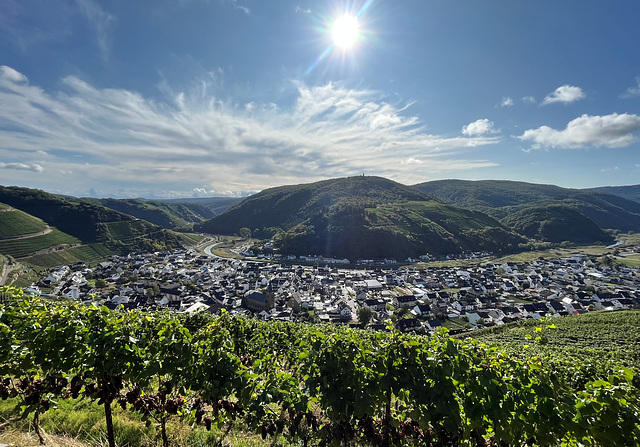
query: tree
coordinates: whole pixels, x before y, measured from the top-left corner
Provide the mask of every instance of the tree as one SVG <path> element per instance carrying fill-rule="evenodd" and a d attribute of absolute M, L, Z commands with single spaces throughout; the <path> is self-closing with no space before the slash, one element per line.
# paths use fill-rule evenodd
<path fill-rule="evenodd" d="M 97 278 L 95 282 L 95 287 L 99 289 L 106 287 L 107 284 L 105 280 L 101 278 Z"/>
<path fill-rule="evenodd" d="M 251 237 L 252 233 L 250 229 L 246 227 L 242 227 L 239 231 L 239 236 L 243 238 L 244 239 L 248 239 Z"/>
<path fill-rule="evenodd" d="M 367 326 L 371 321 L 373 317 L 374 313 L 370 308 L 364 306 L 360 306 L 357 310 L 356 312 L 358 320 L 363 326 Z"/>

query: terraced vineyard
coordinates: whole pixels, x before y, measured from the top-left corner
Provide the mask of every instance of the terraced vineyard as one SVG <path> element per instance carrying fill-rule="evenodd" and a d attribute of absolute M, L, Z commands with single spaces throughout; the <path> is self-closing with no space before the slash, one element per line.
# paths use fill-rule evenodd
<path fill-rule="evenodd" d="M 21 261 L 35 266 L 44 267 L 52 267 L 60 265 L 70 265 L 80 261 L 83 262 L 91 262 L 106 258 L 113 253 L 103 244 L 89 244 L 79 246 L 71 247 L 64 250 L 43 254 L 26 257 Z"/>
<path fill-rule="evenodd" d="M 3 208 L 0 208 L 0 239 L 9 238 L 22 235 L 41 232 L 48 228 L 47 226 L 43 221 L 17 209 L 9 209 L 10 207 L 4 204 L 0 204 Z"/>
<path fill-rule="evenodd" d="M 18 258 L 24 257 L 32 254 L 38 251 L 64 244 L 75 244 L 80 243 L 79 239 L 62 232 L 54 228 L 51 233 L 33 237 L 18 239 L 0 240 L 0 253 Z"/>

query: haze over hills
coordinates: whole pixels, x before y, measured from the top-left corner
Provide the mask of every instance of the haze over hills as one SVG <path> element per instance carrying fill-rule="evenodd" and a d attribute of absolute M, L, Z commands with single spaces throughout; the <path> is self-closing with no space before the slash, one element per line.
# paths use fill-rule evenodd
<path fill-rule="evenodd" d="M 235 234 L 243 227 L 250 228 L 257 237 L 273 236 L 276 244 L 284 253 L 301 254 L 320 254 L 347 258 L 390 257 L 403 258 L 430 253 L 442 254 L 481 250 L 502 251 L 512 250 L 526 240 L 487 215 L 447 205 L 416 189 L 383 178 L 358 176 L 328 180 L 314 183 L 271 188 L 249 197 L 220 215 L 194 227 L 196 231 L 226 234 Z"/>
<path fill-rule="evenodd" d="M 432 195 L 447 203 L 466 208 L 484 212 L 498 219 L 502 219 L 509 215 L 528 208 L 537 208 L 554 204 L 565 204 L 578 211 L 601 228 L 623 231 L 640 231 L 640 203 L 615 195 L 587 190 L 569 189 L 551 185 L 544 185 L 521 182 L 496 180 L 473 181 L 455 180 L 443 180 L 422 183 L 414 186 L 418 189 Z"/>

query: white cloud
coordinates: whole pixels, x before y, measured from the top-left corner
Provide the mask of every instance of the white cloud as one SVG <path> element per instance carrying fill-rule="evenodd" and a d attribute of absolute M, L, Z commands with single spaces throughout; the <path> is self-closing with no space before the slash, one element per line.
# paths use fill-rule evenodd
<path fill-rule="evenodd" d="M 414 164 L 419 164 L 417 165 L 423 164 L 423 161 L 419 159 L 413 158 L 409 158 L 401 161 L 401 164 L 405 164 L 409 165 Z"/>
<path fill-rule="evenodd" d="M 494 123 L 486 119 L 479 119 L 462 127 L 462 134 L 469 136 L 477 136 L 484 135 L 488 133 L 497 133 L 494 129 Z"/>
<path fill-rule="evenodd" d="M 510 107 L 514 105 L 514 100 L 510 97 L 503 97 L 501 103 L 500 102 L 500 107 Z"/>
<path fill-rule="evenodd" d="M 0 76 L 7 80 L 11 82 L 18 83 L 27 83 L 28 79 L 26 76 L 12 68 L 1 64 L 0 69 Z"/>
<path fill-rule="evenodd" d="M 617 166 L 610 168 L 604 168 L 599 171 L 601 172 L 615 172 L 619 170 L 619 167 Z"/>
<path fill-rule="evenodd" d="M 536 102 L 536 101 L 535 97 L 531 96 L 526 96 L 522 98 L 522 100 L 523 102 L 531 104 L 535 104 Z"/>
<path fill-rule="evenodd" d="M 110 29 L 115 19 L 113 15 L 103 10 L 95 0 L 74 0 L 83 14 L 95 29 L 97 42 L 103 59 L 107 61 L 109 60 L 110 50 L 109 42 L 110 38 Z"/>
<path fill-rule="evenodd" d="M 38 172 L 38 173 L 44 171 L 43 167 L 37 164 L 13 163 L 4 163 L 0 162 L 0 169 L 7 169 L 27 171 Z"/>
<path fill-rule="evenodd" d="M 637 85 L 635 86 L 629 87 L 625 92 L 620 95 L 621 98 L 628 99 L 626 98 L 640 97 L 640 77 L 636 77 L 636 81 Z"/>
<path fill-rule="evenodd" d="M 554 103 L 558 102 L 565 103 L 571 103 L 581 99 L 584 99 L 586 96 L 580 87 L 567 85 L 564 85 L 559 87 L 553 92 L 547 95 L 542 102 L 541 105 L 545 105 Z"/>
<path fill-rule="evenodd" d="M 300 82 L 293 84 L 291 94 L 295 99 L 289 107 L 254 101 L 247 111 L 246 104 L 202 94 L 200 83 L 193 91 L 177 92 L 166 103 L 150 100 L 137 93 L 121 89 L 99 89 L 72 75 L 61 80 L 62 90 L 49 92 L 25 82 L 15 83 L 17 72 L 4 70 L 0 76 L 0 160 L 19 158 L 26 163 L 37 163 L 43 156 L 36 151 L 46 148 L 48 179 L 72 190 L 91 180 L 98 191 L 119 185 L 136 185 L 141 192 L 160 184 L 170 192 L 180 188 L 189 191 L 205 183 L 217 191 L 253 191 L 280 184 L 304 182 L 365 172 L 392 178 L 408 183 L 421 181 L 423 177 L 414 170 L 417 163 L 401 164 L 402 160 L 419 160 L 429 165 L 430 173 L 495 166 L 493 162 L 464 158 L 470 147 L 497 143 L 501 138 L 484 135 L 450 138 L 427 133 L 417 117 L 409 114 L 406 108 L 386 102 L 378 92 L 345 88 L 334 84 L 311 88 Z M 74 173 L 63 181 L 58 179 L 60 170 Z"/>
<path fill-rule="evenodd" d="M 585 114 L 569 122 L 564 130 L 556 130 L 547 126 L 526 130 L 519 138 L 524 141 L 532 141 L 535 147 L 562 148 L 582 148 L 587 146 L 606 147 L 627 147 L 636 140 L 633 133 L 640 130 L 640 116 L 632 114 L 620 114 L 614 113 L 606 116 L 591 116 Z"/>
<path fill-rule="evenodd" d="M 303 7 L 299 6 L 300 5 L 296 6 L 295 11 L 297 13 L 304 13 L 308 14 L 312 12 L 313 11 L 309 8 L 301 8 Z"/>

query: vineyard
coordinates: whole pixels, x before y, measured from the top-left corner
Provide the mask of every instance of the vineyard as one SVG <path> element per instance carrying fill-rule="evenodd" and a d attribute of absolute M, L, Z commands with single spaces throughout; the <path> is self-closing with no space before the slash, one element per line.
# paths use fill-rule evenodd
<path fill-rule="evenodd" d="M 631 446 L 640 444 L 640 402 L 633 369 L 610 365 L 592 369 L 572 368 L 540 356 L 516 357 L 474 340 L 453 340 L 445 331 L 429 338 L 394 332 L 371 332 L 327 325 L 291 324 L 221 316 L 111 311 L 105 308 L 22 296 L 17 289 L 3 288 L 0 295 L 4 303 L 0 309 L 0 397 L 16 399 L 37 429 L 39 417 L 65 398 L 82 398 L 103 405 L 109 446 L 115 446 L 113 411 L 116 405 L 141 416 L 155 427 L 163 447 L 170 444 L 170 421 L 177 418 L 207 428 L 239 425 L 275 442 L 280 438 L 299 445 L 442 446 L 543 446 L 574 445 Z M 531 328 L 530 344 L 542 343 L 555 326 L 546 323 Z"/>
<path fill-rule="evenodd" d="M 590 357 L 594 362 L 608 360 L 630 365 L 640 364 L 640 316 L 640 311 L 636 310 L 610 311 L 591 312 L 581 315 L 569 316 L 553 320 L 554 330 L 545 332 L 544 352 L 558 358 L 573 358 L 576 353 Z M 528 320 L 514 324 L 497 326 L 465 334 L 482 342 L 498 346 L 515 354 L 530 355 L 537 347 L 527 339 L 527 334 L 531 334 L 540 323 L 534 320 Z M 525 350 L 524 345 L 529 345 Z"/>
<path fill-rule="evenodd" d="M 61 265 L 70 265 L 76 262 L 94 262 L 106 258 L 113 253 L 100 242 L 95 244 L 89 244 L 71 247 L 59 251 L 31 256 L 22 259 L 21 261 L 34 266 L 43 267 L 53 267 Z"/>
<path fill-rule="evenodd" d="M 23 235 L 33 233 L 37 233 L 46 229 L 47 225 L 42 221 L 19 210 L 14 209 L 9 211 L 2 211 L 0 214 L 0 239 Z M 7 205 L 4 205 L 6 210 Z"/>
<path fill-rule="evenodd" d="M 50 248 L 64 244 L 75 244 L 81 242 L 76 238 L 54 228 L 52 232 L 47 234 L 28 238 L 8 240 L 0 240 L 0 253 L 18 258 L 32 254 L 40 250 Z"/>

